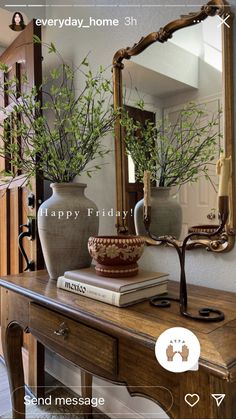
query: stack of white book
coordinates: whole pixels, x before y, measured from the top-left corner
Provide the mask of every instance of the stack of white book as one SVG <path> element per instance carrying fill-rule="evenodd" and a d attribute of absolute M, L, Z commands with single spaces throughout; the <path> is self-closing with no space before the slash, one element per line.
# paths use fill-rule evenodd
<path fill-rule="evenodd" d="M 120 307 L 126 306 L 167 292 L 168 274 L 163 273 L 140 270 L 136 276 L 127 278 L 111 278 L 98 276 L 95 271 L 94 267 L 68 271 L 64 273 L 64 276 L 60 276 L 57 281 L 57 287 L 86 297 Z"/>

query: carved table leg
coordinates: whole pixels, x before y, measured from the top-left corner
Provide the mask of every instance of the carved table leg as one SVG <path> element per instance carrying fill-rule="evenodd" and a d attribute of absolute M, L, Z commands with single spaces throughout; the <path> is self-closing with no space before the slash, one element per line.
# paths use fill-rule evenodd
<path fill-rule="evenodd" d="M 13 419 L 25 418 L 25 412 L 24 397 L 25 393 L 24 386 L 24 375 L 23 368 L 22 355 L 21 348 L 22 350 L 23 333 L 22 328 L 16 323 L 11 323 L 8 325 L 2 325 L 2 337 L 3 351 L 8 373 L 8 376 L 10 388 L 12 405 L 12 415 Z"/>
<path fill-rule="evenodd" d="M 90 374 L 82 370 L 81 371 L 81 379 L 82 397 L 85 398 L 92 398 L 92 384 L 93 376 Z M 86 419 L 90 419 L 92 416 L 92 406 L 90 405 L 86 406 L 84 406 L 84 418 Z"/>

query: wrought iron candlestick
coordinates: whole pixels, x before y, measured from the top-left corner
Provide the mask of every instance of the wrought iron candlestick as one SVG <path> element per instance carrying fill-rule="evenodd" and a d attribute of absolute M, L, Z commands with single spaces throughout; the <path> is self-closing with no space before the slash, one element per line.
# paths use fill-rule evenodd
<path fill-rule="evenodd" d="M 186 277 L 185 268 L 185 258 L 187 243 L 192 237 L 196 236 L 196 232 L 189 233 L 180 245 L 177 240 L 170 236 L 163 236 L 157 237 L 150 232 L 151 214 L 151 208 L 149 205 L 144 212 L 144 222 L 145 228 L 150 238 L 158 242 L 166 243 L 174 247 L 178 254 L 180 265 L 180 282 L 179 299 L 173 298 L 168 296 L 164 298 L 162 297 L 155 297 L 149 302 L 153 305 L 160 307 L 170 307 L 170 301 L 179 301 L 180 307 L 180 313 L 184 316 L 198 321 L 213 322 L 218 322 L 224 320 L 224 313 L 216 308 L 208 307 L 199 309 L 197 316 L 188 312 L 188 298 Z M 229 213 L 229 200 L 228 196 L 219 196 L 219 214 L 220 226 L 214 231 L 209 233 L 203 232 L 198 232 L 197 235 L 201 237 L 205 237 L 209 238 L 219 234 L 223 231 L 227 221 Z"/>

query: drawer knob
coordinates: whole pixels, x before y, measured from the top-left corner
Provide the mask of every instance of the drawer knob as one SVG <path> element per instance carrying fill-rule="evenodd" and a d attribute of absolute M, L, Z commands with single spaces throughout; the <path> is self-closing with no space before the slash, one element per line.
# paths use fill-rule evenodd
<path fill-rule="evenodd" d="M 66 337 L 69 331 L 69 330 L 65 323 L 63 323 L 65 322 L 61 323 L 58 329 L 54 331 L 54 334 L 58 336 L 61 336 Z"/>

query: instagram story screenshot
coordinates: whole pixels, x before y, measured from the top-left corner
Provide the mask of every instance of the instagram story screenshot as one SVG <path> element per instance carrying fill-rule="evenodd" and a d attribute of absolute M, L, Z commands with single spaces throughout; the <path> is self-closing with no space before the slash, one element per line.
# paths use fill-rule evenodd
<path fill-rule="evenodd" d="M 236 76 L 236 0 L 1 0 L 0 5 L 0 419 L 236 419 L 236 182 L 235 178 Z"/>

